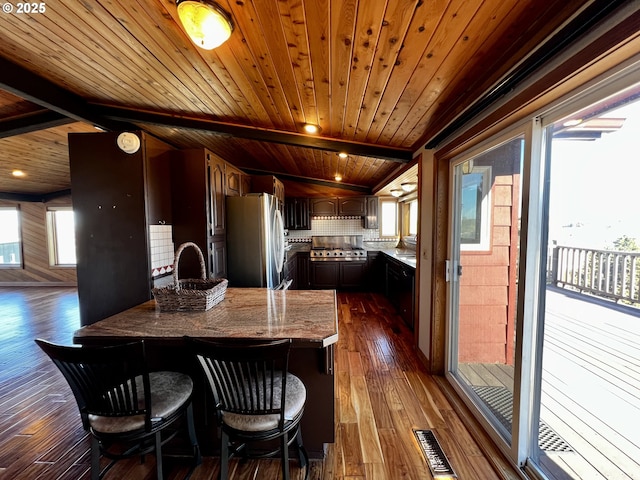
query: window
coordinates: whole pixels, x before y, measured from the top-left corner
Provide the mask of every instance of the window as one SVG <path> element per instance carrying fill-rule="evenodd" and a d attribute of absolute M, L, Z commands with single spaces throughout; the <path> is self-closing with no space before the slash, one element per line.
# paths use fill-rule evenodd
<path fill-rule="evenodd" d="M 409 216 L 408 235 L 417 235 L 418 231 L 417 232 L 418 226 L 418 203 L 417 199 L 409 202 Z"/>
<path fill-rule="evenodd" d="M 22 262 L 21 248 L 19 211 L 17 207 L 0 207 L 0 266 L 21 266 Z"/>
<path fill-rule="evenodd" d="M 48 208 L 47 215 L 48 235 L 50 264 L 55 266 L 72 265 L 76 265 L 75 238 L 75 227 L 73 210 L 69 207 Z"/>
<path fill-rule="evenodd" d="M 397 237 L 398 233 L 397 224 L 397 201 L 389 199 L 388 200 L 382 199 L 380 205 L 380 210 L 381 214 L 380 219 L 380 233 L 381 237 Z"/>
<path fill-rule="evenodd" d="M 461 200 L 460 249 L 465 250 L 489 250 L 490 218 L 490 194 L 489 179 L 490 168 L 475 166 L 468 173 L 464 173 L 464 166 L 462 175 L 461 190 Z"/>

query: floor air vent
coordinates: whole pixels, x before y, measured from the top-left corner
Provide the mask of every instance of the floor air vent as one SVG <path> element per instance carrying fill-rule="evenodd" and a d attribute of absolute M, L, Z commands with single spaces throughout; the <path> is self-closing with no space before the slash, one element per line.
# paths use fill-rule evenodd
<path fill-rule="evenodd" d="M 433 432 L 430 430 L 413 430 L 419 445 L 423 452 L 429 466 L 433 479 L 457 478 L 457 477 Z"/>

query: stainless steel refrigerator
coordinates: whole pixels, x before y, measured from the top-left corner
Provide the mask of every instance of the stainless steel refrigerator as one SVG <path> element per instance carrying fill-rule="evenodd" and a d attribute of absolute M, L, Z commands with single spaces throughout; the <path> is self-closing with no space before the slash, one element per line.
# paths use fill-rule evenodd
<path fill-rule="evenodd" d="M 227 231 L 227 276 L 230 287 L 261 287 L 273 289 L 282 288 L 285 240 L 283 220 L 277 204 L 277 199 L 272 195 L 264 193 L 260 193 L 237 197 L 226 197 Z"/>

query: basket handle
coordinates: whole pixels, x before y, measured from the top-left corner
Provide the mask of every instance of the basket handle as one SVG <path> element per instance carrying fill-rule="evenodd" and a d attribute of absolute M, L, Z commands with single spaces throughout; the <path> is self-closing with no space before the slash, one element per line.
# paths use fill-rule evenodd
<path fill-rule="evenodd" d="M 185 242 L 179 246 L 175 254 L 173 275 L 174 285 L 174 290 L 176 291 L 180 290 L 178 268 L 180 257 L 184 249 L 191 247 L 195 249 L 198 254 L 199 258 L 201 274 L 201 279 L 206 281 L 206 270 L 204 257 L 202 252 L 198 245 L 192 242 Z"/>

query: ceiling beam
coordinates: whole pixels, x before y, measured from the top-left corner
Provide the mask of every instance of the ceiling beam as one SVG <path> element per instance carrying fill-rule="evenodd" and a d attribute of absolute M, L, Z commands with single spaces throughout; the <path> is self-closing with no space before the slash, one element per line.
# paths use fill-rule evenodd
<path fill-rule="evenodd" d="M 106 130 L 126 130 L 136 128 L 131 125 L 100 117 L 83 98 L 70 92 L 48 80 L 33 73 L 19 65 L 0 57 L 0 89 L 7 91 L 17 96 L 71 119 L 100 127 Z"/>
<path fill-rule="evenodd" d="M 343 152 L 347 154 L 377 158 L 403 163 L 411 161 L 413 157 L 413 151 L 409 149 L 343 140 L 327 137 L 306 135 L 294 132 L 260 128 L 182 115 L 152 112 L 118 107 L 94 105 L 95 111 L 104 117 L 124 122 L 143 124 L 152 124 L 168 127 L 200 130 L 247 139 L 315 149 L 326 151 Z"/>
<path fill-rule="evenodd" d="M 71 195 L 71 190 L 69 189 L 59 191 L 42 194 L 11 193 L 9 192 L 0 192 L 0 200 L 5 200 L 18 202 L 45 203 L 54 199 L 66 196 Z"/>
<path fill-rule="evenodd" d="M 372 191 L 369 187 L 358 185 L 311 178 L 298 176 L 277 172 L 266 171 L 242 168 L 243 172 L 249 175 L 272 175 L 281 180 L 285 180 L 299 183 L 303 183 L 334 188 L 337 188 L 357 192 L 366 195 L 371 195 Z"/>
<path fill-rule="evenodd" d="M 0 119 L 0 138 L 4 138 L 50 128 L 66 125 L 75 121 L 69 117 L 50 110 L 41 110 L 32 113 Z"/>

